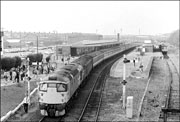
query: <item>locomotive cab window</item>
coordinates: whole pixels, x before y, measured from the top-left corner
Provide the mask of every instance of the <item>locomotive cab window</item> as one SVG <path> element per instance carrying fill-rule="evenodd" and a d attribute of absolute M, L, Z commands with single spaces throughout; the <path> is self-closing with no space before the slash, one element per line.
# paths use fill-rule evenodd
<path fill-rule="evenodd" d="M 57 92 L 66 92 L 67 90 L 67 84 L 58 83 L 56 86 L 57 88 Z"/>
<path fill-rule="evenodd" d="M 47 90 L 47 84 L 45 83 L 41 83 L 39 87 L 39 90 L 42 91 L 46 92 Z"/>

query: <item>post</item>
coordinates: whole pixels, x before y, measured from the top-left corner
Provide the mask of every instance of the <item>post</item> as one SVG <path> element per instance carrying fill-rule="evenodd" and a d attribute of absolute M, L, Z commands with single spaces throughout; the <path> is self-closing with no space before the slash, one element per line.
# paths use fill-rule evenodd
<path fill-rule="evenodd" d="M 4 53 L 4 40 L 3 39 L 4 33 L 3 29 L 0 34 L 2 35 L 0 35 L 1 37 L 1 38 L 0 42 L 1 40 L 0 45 L 1 45 L 0 48 L 1 55 L 5 54 Z"/>
<path fill-rule="evenodd" d="M 38 79 L 39 68 L 39 64 L 37 60 L 37 77 Z M 37 36 L 37 57 L 38 55 L 38 34 Z"/>
<path fill-rule="evenodd" d="M 117 40 L 119 43 L 119 32 L 117 35 Z"/>
<path fill-rule="evenodd" d="M 29 66 L 29 57 L 28 60 L 28 73 L 27 71 L 28 79 L 28 94 L 29 106 L 30 104 L 30 79 L 29 81 L 30 73 L 29 69 L 30 71 Z"/>
<path fill-rule="evenodd" d="M 132 118 L 133 116 L 133 96 L 128 96 L 127 99 L 126 112 L 126 117 L 128 118 Z"/>
<path fill-rule="evenodd" d="M 20 56 L 21 54 L 21 47 L 22 49 L 21 44 L 21 31 L 20 34 Z"/>
<path fill-rule="evenodd" d="M 126 102 L 125 104 L 126 100 L 126 83 L 127 83 L 125 79 L 126 77 L 126 64 L 125 64 L 127 59 L 126 58 L 125 54 L 124 56 L 124 60 L 123 63 L 124 61 L 123 66 L 123 82 L 122 80 L 123 88 L 123 107 L 125 110 Z"/>

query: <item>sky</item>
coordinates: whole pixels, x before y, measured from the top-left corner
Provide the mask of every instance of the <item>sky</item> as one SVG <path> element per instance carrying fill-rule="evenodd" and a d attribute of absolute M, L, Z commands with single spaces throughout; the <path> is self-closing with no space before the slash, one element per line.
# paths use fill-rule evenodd
<path fill-rule="evenodd" d="M 106 35 L 110 35 L 118 33 L 122 34 L 132 34 L 139 35 L 137 34 L 146 35 L 154 35 L 158 34 L 169 33 L 178 29 L 179 29 L 179 1 L 1 1 L 1 26 L 4 30 L 22 32 L 51 32 L 55 31 L 59 33 L 69 33 L 73 32 L 90 33 L 96 33 Z"/>

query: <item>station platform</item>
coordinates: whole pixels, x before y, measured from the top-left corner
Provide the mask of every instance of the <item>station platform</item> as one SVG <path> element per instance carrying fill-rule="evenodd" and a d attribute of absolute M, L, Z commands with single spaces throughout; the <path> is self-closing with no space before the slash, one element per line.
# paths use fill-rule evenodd
<path fill-rule="evenodd" d="M 2 102 L 1 106 L 2 110 L 1 108 L 1 117 L 5 115 L 11 110 L 12 110 L 22 101 L 25 96 L 25 89 L 28 89 L 26 88 L 27 86 L 27 82 L 25 87 L 24 85 L 23 87 L 24 81 L 20 81 L 20 86 L 18 86 L 17 82 L 9 81 L 11 80 L 5 81 L 2 74 L 1 79 L 1 104 Z M 30 75 L 32 79 L 30 81 L 30 85 L 32 82 L 33 86 L 32 88 L 38 87 L 37 86 L 36 82 L 38 82 L 40 78 L 41 80 L 45 79 L 48 75 L 49 74 L 42 74 L 36 75 L 32 74 L 31 70 L 30 73 Z M 63 62 L 60 60 L 58 60 L 56 61 L 57 65 L 57 69 L 65 65 L 65 63 L 69 63 L 67 61 Z M 71 58 L 69 62 L 71 62 L 77 58 Z M 52 71 L 50 74 L 53 73 Z M 12 100 L 13 98 L 13 102 Z"/>
<path fill-rule="evenodd" d="M 143 78 L 148 78 L 150 73 L 151 65 L 153 61 L 153 57 L 162 57 L 162 53 L 160 52 L 154 52 L 156 53 L 150 52 L 146 52 L 142 57 L 140 54 L 140 52 L 139 52 L 135 50 L 132 52 L 125 56 L 129 60 L 134 60 L 132 59 L 136 58 L 138 62 L 134 63 L 136 64 L 129 62 L 131 63 L 126 63 L 126 77 Z M 112 67 L 111 66 L 110 75 L 112 77 L 118 78 L 123 77 L 123 64 L 124 64 L 123 62 L 124 58 L 122 58 L 120 59 L 114 63 Z M 143 71 L 140 70 L 140 66 L 141 62 L 143 66 Z"/>

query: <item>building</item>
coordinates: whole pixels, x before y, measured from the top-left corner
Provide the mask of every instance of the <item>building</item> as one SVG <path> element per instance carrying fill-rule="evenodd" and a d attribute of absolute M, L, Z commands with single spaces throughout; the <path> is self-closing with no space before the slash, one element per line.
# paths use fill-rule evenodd
<path fill-rule="evenodd" d="M 6 46 L 10 48 L 12 47 L 15 48 L 20 48 L 21 44 L 21 40 L 19 39 L 6 39 L 7 45 Z"/>
<path fill-rule="evenodd" d="M 151 40 L 144 40 L 143 47 L 145 48 L 145 52 L 153 52 L 153 44 Z"/>

